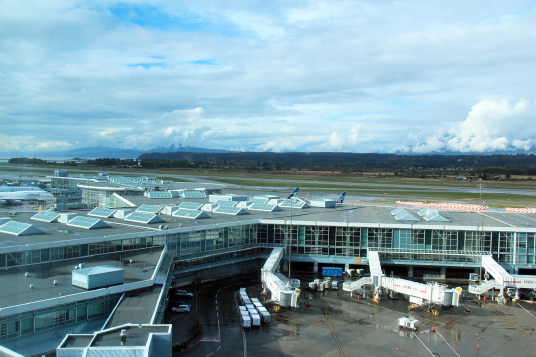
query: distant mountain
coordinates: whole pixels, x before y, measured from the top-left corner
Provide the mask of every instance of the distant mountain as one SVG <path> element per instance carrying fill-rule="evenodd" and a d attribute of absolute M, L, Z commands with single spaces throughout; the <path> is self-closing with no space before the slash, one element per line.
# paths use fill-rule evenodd
<path fill-rule="evenodd" d="M 202 153 L 229 153 L 234 151 L 223 150 L 221 149 L 210 149 L 200 148 L 189 146 L 183 146 L 179 144 L 177 148 L 174 143 L 169 147 L 160 147 L 146 151 L 146 153 L 162 153 L 179 152 Z"/>
<path fill-rule="evenodd" d="M 227 153 L 232 151 L 213 149 L 207 149 L 188 146 L 183 147 L 181 144 L 178 148 L 172 145 L 169 147 L 161 147 L 153 149 L 147 151 L 116 148 L 104 147 L 88 147 L 80 148 L 64 151 L 34 151 L 22 152 L 18 151 L 14 152 L 8 152 L 0 153 L 0 157 L 7 158 L 17 157 L 56 158 L 63 158 L 67 159 L 78 158 L 86 159 L 105 158 L 135 159 L 145 153 L 160 152 L 181 152 L 204 153 Z"/>
<path fill-rule="evenodd" d="M 12 157 L 62 158 L 69 159 L 76 158 L 114 158 L 129 159 L 127 158 L 135 159 L 146 151 L 134 150 L 127 150 L 118 148 L 98 147 L 86 147 L 64 151 L 47 151 L 9 152 L 1 153 L 0 156 L 7 158 Z"/>

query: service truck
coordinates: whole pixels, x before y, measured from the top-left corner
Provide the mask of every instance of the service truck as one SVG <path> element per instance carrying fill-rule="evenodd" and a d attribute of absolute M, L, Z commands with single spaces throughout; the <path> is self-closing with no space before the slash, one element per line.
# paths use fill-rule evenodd
<path fill-rule="evenodd" d="M 420 327 L 420 321 L 411 317 L 402 317 L 398 319 L 398 327 L 401 328 L 410 329 L 414 331 L 418 330 Z"/>

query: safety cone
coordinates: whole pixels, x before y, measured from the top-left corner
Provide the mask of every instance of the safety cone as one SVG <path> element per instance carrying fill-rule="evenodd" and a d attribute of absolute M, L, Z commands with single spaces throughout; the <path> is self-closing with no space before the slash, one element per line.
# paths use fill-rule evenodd
<path fill-rule="evenodd" d="M 436 328 L 434 327 L 432 327 L 431 332 L 436 332 Z"/>
<path fill-rule="evenodd" d="M 480 345 L 478 343 L 476 349 L 479 350 L 481 349 Z"/>

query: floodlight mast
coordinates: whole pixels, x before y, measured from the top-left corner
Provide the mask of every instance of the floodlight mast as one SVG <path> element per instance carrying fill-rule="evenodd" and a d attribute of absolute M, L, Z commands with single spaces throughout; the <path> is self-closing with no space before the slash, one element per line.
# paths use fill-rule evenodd
<path fill-rule="evenodd" d="M 288 276 L 290 280 L 291 278 L 291 259 L 292 239 L 292 235 L 293 229 L 292 225 L 293 211 L 293 205 L 294 201 L 292 196 L 290 199 L 291 206 L 290 204 L 290 233 L 289 231 L 290 236 L 288 248 L 289 249 L 288 253 L 289 251 L 288 257 L 289 255 L 288 264 Z"/>

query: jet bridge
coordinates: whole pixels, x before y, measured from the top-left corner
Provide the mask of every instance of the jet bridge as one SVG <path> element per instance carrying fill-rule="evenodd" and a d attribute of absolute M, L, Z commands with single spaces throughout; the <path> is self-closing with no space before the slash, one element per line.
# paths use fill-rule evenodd
<path fill-rule="evenodd" d="M 532 275 L 512 275 L 505 270 L 502 266 L 495 261 L 491 255 L 483 255 L 481 258 L 481 262 L 482 266 L 487 272 L 493 276 L 494 280 L 486 280 L 482 283 L 478 284 L 470 284 L 468 289 L 470 293 L 477 294 L 482 294 L 491 289 L 499 289 L 502 296 L 506 288 L 509 287 L 516 289 L 522 288 L 525 289 L 536 289 L 536 276 Z"/>
<path fill-rule="evenodd" d="M 448 289 L 446 284 L 432 283 L 425 284 L 399 278 L 386 277 L 381 268 L 379 256 L 379 252 L 375 251 L 368 251 L 368 258 L 371 275 L 370 277 L 365 277 L 353 282 L 345 282 L 343 285 L 343 290 L 348 291 L 353 291 L 365 285 L 373 285 L 376 297 L 380 298 L 382 289 L 411 296 L 413 301 L 423 304 L 436 304 L 448 306 L 452 305 L 459 306 L 461 292 L 455 289 Z"/>
<path fill-rule="evenodd" d="M 294 307 L 298 307 L 298 299 L 300 292 L 300 281 L 297 279 L 289 279 L 279 272 L 279 265 L 284 253 L 284 248 L 279 247 L 274 249 L 261 270 L 261 278 L 264 292 L 270 291 L 272 295 L 272 299 L 280 305 L 285 307 L 289 306 Z"/>

